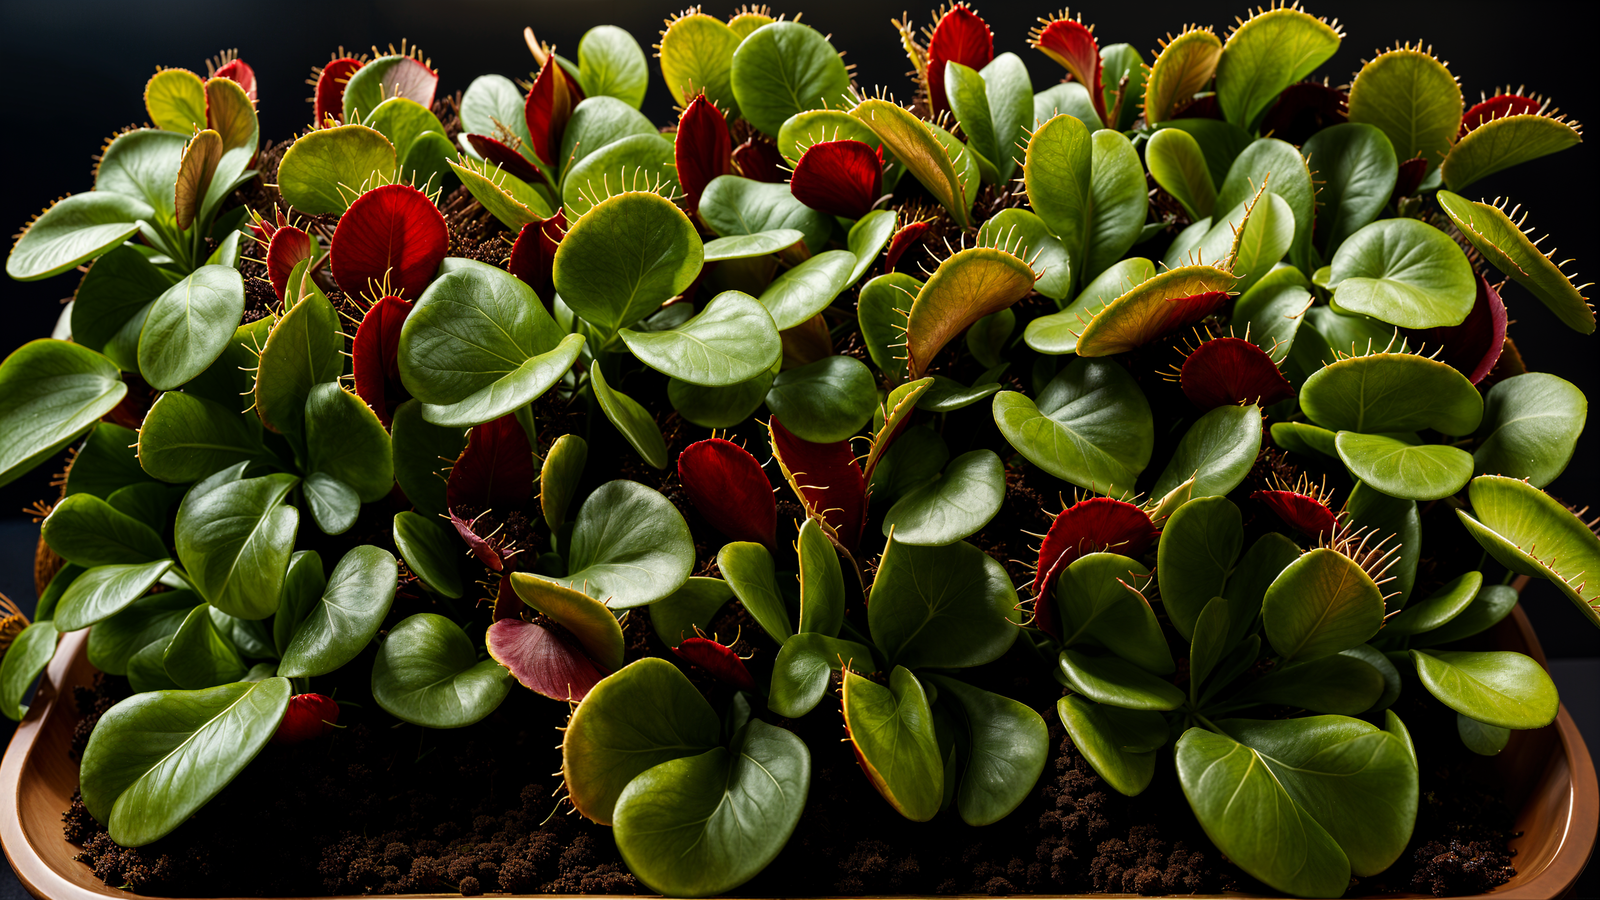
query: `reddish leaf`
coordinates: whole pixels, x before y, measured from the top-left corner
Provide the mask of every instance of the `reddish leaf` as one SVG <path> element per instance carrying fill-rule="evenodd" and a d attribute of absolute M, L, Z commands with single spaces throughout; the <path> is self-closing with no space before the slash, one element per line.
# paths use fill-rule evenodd
<path fill-rule="evenodd" d="M 339 719 L 340 707 L 331 697 L 314 693 L 306 693 L 293 696 L 272 740 L 276 744 L 295 744 L 320 737 L 333 731 Z"/>
<path fill-rule="evenodd" d="M 1321 129 L 1344 123 L 1348 120 L 1347 104 L 1349 96 L 1346 92 L 1319 82 L 1305 81 L 1291 85 L 1282 92 L 1263 118 L 1260 132 L 1299 146 Z"/>
<path fill-rule="evenodd" d="M 299 262 L 313 255 L 313 242 L 308 233 L 295 226 L 283 225 L 272 230 L 265 261 L 269 280 L 280 302 L 284 298 L 288 280 L 294 268 Z"/>
<path fill-rule="evenodd" d="M 1427 172 L 1427 161 L 1421 157 L 1416 157 L 1399 163 L 1396 186 L 1391 201 L 1415 195 Z"/>
<path fill-rule="evenodd" d="M 1152 341 L 1173 331 L 1200 322 L 1227 302 L 1229 295 L 1221 291 L 1212 291 L 1164 300 L 1166 306 L 1161 317 L 1151 321 L 1149 330 L 1145 332 L 1146 342 Z"/>
<path fill-rule="evenodd" d="M 772 183 L 780 183 L 786 180 L 785 161 L 772 141 L 763 137 L 753 136 L 733 150 L 733 158 L 742 176 L 758 181 Z"/>
<path fill-rule="evenodd" d="M 322 68 L 316 83 L 314 101 L 314 114 L 316 127 L 323 127 L 330 117 L 335 123 L 342 123 L 343 93 L 350 78 L 363 64 L 360 60 L 349 58 L 340 58 L 332 61 Z"/>
<path fill-rule="evenodd" d="M 472 555 L 494 572 L 502 572 L 505 568 L 504 561 L 498 551 L 486 540 L 477 534 L 475 528 L 477 519 L 469 521 L 461 518 L 452 509 L 447 516 L 459 535 L 467 544 Z M 498 601 L 496 608 L 499 609 Z"/>
<path fill-rule="evenodd" d="M 1091 28 L 1076 20 L 1060 18 L 1048 22 L 1032 34 L 1032 45 L 1068 69 L 1074 79 L 1084 85 L 1091 97 L 1097 113 L 1104 122 L 1106 116 L 1101 78 L 1101 56 Z"/>
<path fill-rule="evenodd" d="M 234 59 L 216 70 L 213 77 L 227 78 L 236 82 L 244 91 L 253 104 L 258 98 L 256 76 L 251 67 L 241 59 Z"/>
<path fill-rule="evenodd" d="M 489 654 L 526 687 L 544 696 L 561 701 L 581 701 L 606 674 L 585 654 L 578 642 L 541 625 L 506 617 L 497 621 L 487 629 L 485 637 Z"/>
<path fill-rule="evenodd" d="M 551 218 L 524 225 L 513 245 L 507 266 L 508 270 L 533 288 L 540 297 L 549 300 L 553 295 L 553 258 L 567 225 L 563 210 L 557 209 Z"/>
<path fill-rule="evenodd" d="M 1258 403 L 1264 407 L 1295 396 L 1295 391 L 1265 351 L 1249 341 L 1233 337 L 1220 337 L 1204 341 L 1185 358 L 1180 373 L 1180 386 L 1191 402 L 1205 410 L 1227 405 Z"/>
<path fill-rule="evenodd" d="M 858 219 L 872 209 L 882 193 L 883 158 L 880 151 L 863 142 L 852 140 L 823 141 L 814 144 L 805 151 L 794 170 L 790 185 L 792 194 L 805 205 L 822 212 L 851 219 Z"/>
<path fill-rule="evenodd" d="M 423 192 L 406 184 L 380 186 L 359 196 L 341 218 L 332 238 L 331 263 L 334 277 L 344 291 L 350 294 L 373 294 L 417 298 L 433 278 L 449 247 L 449 231 L 444 217 Z"/>
<path fill-rule="evenodd" d="M 687 106 L 680 118 L 675 139 L 675 160 L 679 181 L 683 189 L 689 213 L 696 212 L 702 193 L 712 179 L 732 172 L 732 144 L 724 113 L 701 93 Z"/>
<path fill-rule="evenodd" d="M 358 327 L 353 343 L 353 365 L 355 392 L 375 412 L 386 427 L 392 424 L 393 409 L 410 396 L 400 380 L 398 365 L 398 344 L 402 327 L 413 306 L 411 302 L 392 296 L 385 296 L 371 306 Z"/>
<path fill-rule="evenodd" d="M 903 254 L 922 240 L 931 227 L 930 219 L 912 222 L 898 229 L 890 241 L 886 254 L 884 269 L 885 273 L 895 271 L 898 263 Z"/>
<path fill-rule="evenodd" d="M 1035 626 L 1056 638 L 1061 637 L 1057 612 L 1051 598 L 1054 586 L 1061 572 L 1079 557 L 1095 552 L 1110 551 L 1135 559 L 1145 553 L 1159 532 L 1146 513 L 1135 505 L 1108 497 L 1097 497 L 1078 502 L 1057 515 L 1041 544 L 1033 587 L 1035 594 Z"/>
<path fill-rule="evenodd" d="M 680 453 L 678 460 L 678 474 L 690 499 L 706 520 L 731 540 L 760 542 L 776 552 L 776 504 L 769 479 L 756 459 L 740 446 L 724 439 L 714 438 L 691 444 Z"/>
<path fill-rule="evenodd" d="M 956 3 L 936 23 L 928 45 L 927 81 L 930 93 L 929 100 L 930 108 L 934 115 L 949 109 L 944 83 L 944 71 L 947 62 L 954 62 L 976 69 L 981 69 L 992 61 L 994 56 L 992 31 L 982 19 L 964 4 Z"/>
<path fill-rule="evenodd" d="M 1543 105 L 1539 100 L 1516 94 L 1501 94 L 1487 99 L 1469 108 L 1464 114 L 1461 128 L 1459 134 L 1463 136 L 1470 131 L 1491 120 L 1514 115 L 1537 114 Z"/>
<path fill-rule="evenodd" d="M 1337 525 L 1337 517 L 1327 505 L 1315 497 L 1289 490 L 1259 490 L 1251 494 L 1252 499 L 1259 499 L 1270 508 L 1286 523 L 1314 538 L 1318 538 L 1333 532 Z"/>
<path fill-rule="evenodd" d="M 417 59 L 406 57 L 398 61 L 384 72 L 380 80 L 382 98 L 402 97 L 412 100 L 425 108 L 432 108 L 439 75 Z"/>
<path fill-rule="evenodd" d="M 509 578 L 511 571 L 507 570 L 499 581 L 493 605 L 492 616 L 495 621 L 503 619 L 517 619 L 527 607 L 516 592 Z M 508 569 L 515 569 L 515 559 L 506 560 L 512 564 Z"/>
<path fill-rule="evenodd" d="M 507 172 L 524 181 L 531 183 L 544 180 L 541 172 L 520 153 L 495 138 L 477 134 L 471 134 L 466 137 L 471 146 L 488 161 L 497 165 Z"/>
<path fill-rule="evenodd" d="M 521 508 L 531 496 L 536 476 L 532 447 L 525 430 L 512 413 L 474 427 L 469 431 L 467 445 L 453 467 L 447 482 L 447 503 L 450 508 L 469 507 L 480 509 Z"/>
<path fill-rule="evenodd" d="M 559 167 L 556 157 L 559 152 L 562 136 L 574 109 L 583 98 L 582 92 L 561 67 L 559 62 L 551 55 L 542 67 L 525 101 L 525 117 L 531 138 L 533 151 L 544 164 Z"/>
<path fill-rule="evenodd" d="M 794 488 L 809 511 L 833 529 L 840 543 L 848 550 L 853 551 L 859 540 L 866 512 L 866 482 L 848 440 L 831 443 L 814 443 L 797 437 L 784 428 L 774 414 L 769 423 L 774 452 Z"/>
<path fill-rule="evenodd" d="M 673 651 L 678 657 L 708 672 L 720 681 L 739 690 L 751 691 L 755 690 L 755 681 L 742 659 L 730 648 L 710 639 L 699 637 L 684 639 Z"/>
<path fill-rule="evenodd" d="M 1473 384 L 1479 384 L 1492 370 L 1499 359 L 1504 346 L 1507 322 L 1507 310 L 1498 294 L 1482 275 L 1477 275 L 1478 287 L 1474 308 L 1460 325 L 1431 329 L 1430 340 L 1441 345 L 1443 359 L 1468 377 Z"/>

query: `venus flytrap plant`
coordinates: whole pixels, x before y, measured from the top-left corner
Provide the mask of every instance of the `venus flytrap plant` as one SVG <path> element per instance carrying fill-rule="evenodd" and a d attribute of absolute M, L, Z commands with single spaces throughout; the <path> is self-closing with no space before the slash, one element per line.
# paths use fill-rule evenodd
<path fill-rule="evenodd" d="M 1488 755 L 1556 716 L 1555 687 L 1532 659 L 1464 644 L 1511 612 L 1511 573 L 1548 578 L 1595 622 L 1600 540 L 1544 490 L 1569 463 L 1588 411 L 1580 390 L 1520 362 L 1495 269 L 1585 334 L 1595 326 L 1585 294 L 1512 208 L 1462 194 L 1490 174 L 1576 143 L 1582 130 L 1519 88 L 1466 109 L 1455 76 L 1425 49 L 1402 45 L 1365 63 L 1347 92 L 1307 79 L 1340 45 L 1340 27 L 1291 5 L 1257 11 L 1226 33 L 1190 26 L 1145 58 L 1065 13 L 1042 21 L 1028 42 L 1068 74 L 1042 92 L 973 8 L 954 4 L 924 33 L 894 22 L 914 72 L 910 104 L 856 88 L 838 50 L 815 28 L 762 9 L 669 18 L 655 50 L 677 113 L 664 132 L 641 111 L 653 69 L 635 38 L 606 25 L 588 31 L 572 61 L 526 34 L 538 70 L 526 84 L 489 74 L 467 86 L 454 117 L 435 100 L 440 76 L 413 48 L 338 57 L 316 72 L 313 126 L 258 168 L 253 72 L 229 59 L 209 78 L 165 69 L 145 92 L 152 122 L 108 143 L 92 191 L 60 201 L 27 229 L 6 263 L 14 278 L 42 278 L 87 263 L 69 319 L 71 339 L 30 342 L 0 365 L 0 481 L 77 449 L 42 536 L 64 563 L 0 662 L 0 709 L 12 716 L 62 633 L 90 627 L 89 660 L 137 691 L 100 720 L 83 759 L 84 802 L 125 846 L 157 841 L 199 810 L 272 741 L 319 740 L 350 700 L 362 716 L 431 728 L 471 727 L 521 688 L 572 707 L 560 753 L 570 807 L 613 831 L 622 860 L 651 889 L 694 897 L 737 888 L 775 860 L 802 819 L 814 760 L 843 736 L 872 790 L 906 818 L 950 830 L 999 822 L 1028 800 L 1049 758 L 1049 706 L 1097 775 L 1122 794 L 1142 794 L 1171 753 L 1180 790 L 1218 850 L 1275 891 L 1325 897 L 1396 862 L 1416 821 L 1421 766 L 1395 700 L 1419 689 L 1454 714 L 1466 749 Z M 1433 524 L 1448 509 L 1484 550 L 1482 570 L 1446 571 Z"/>

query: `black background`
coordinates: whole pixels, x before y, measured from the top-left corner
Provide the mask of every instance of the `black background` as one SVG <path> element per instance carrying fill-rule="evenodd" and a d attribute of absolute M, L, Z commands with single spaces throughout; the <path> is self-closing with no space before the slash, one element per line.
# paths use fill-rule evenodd
<path fill-rule="evenodd" d="M 571 58 L 585 29 L 604 22 L 626 28 L 649 50 L 676 0 L 522 0 L 389 0 L 385 2 L 182 0 L 131 2 L 4 1 L 0 6 L 0 58 L 5 64 L 0 177 L 0 225 L 9 235 L 55 198 L 92 187 L 92 157 L 115 128 L 145 121 L 142 86 L 158 65 L 205 71 L 206 57 L 235 46 L 258 75 L 263 139 L 283 140 L 310 123 L 310 70 L 342 46 L 355 53 L 407 39 L 422 46 L 441 75 L 440 95 L 464 89 L 477 75 L 494 73 L 525 79 L 534 66 L 520 34 L 526 24 Z M 1592 32 L 1573 18 L 1568 4 L 1485 2 L 1412 3 L 1391 2 L 1316 2 L 1311 12 L 1337 17 L 1347 33 L 1342 48 L 1317 74 L 1339 85 L 1349 81 L 1363 60 L 1401 40 L 1429 43 L 1461 82 L 1469 104 L 1507 83 L 1549 96 L 1578 121 L 1594 120 L 1596 102 Z M 1596 268 L 1596 155 L 1592 142 L 1484 179 L 1466 190 L 1470 199 L 1514 198 L 1583 276 Z M 885 85 L 905 101 L 912 93 L 905 60 L 889 20 L 909 8 L 919 25 L 931 21 L 931 5 L 894 0 L 811 0 L 802 20 L 831 36 L 863 86 Z M 1586 723 L 1590 746 L 1600 747 L 1594 724 L 1600 677 L 1600 636 L 1555 589 L 1539 581 L 1523 594 L 1570 708 Z M 1510 331 L 1531 368 L 1566 377 L 1591 397 L 1600 397 L 1600 336 L 1584 337 L 1564 328 L 1531 294 L 1512 284 L 1502 292 L 1513 320 Z M 1224 37 L 1242 3 L 1152 2 L 1076 6 L 1103 45 L 1128 41 L 1151 62 L 1159 39 L 1190 22 L 1212 23 Z M 34 599 L 27 569 L 34 531 L 19 510 L 35 499 L 49 497 L 48 473 L 39 471 L 0 489 L 0 589 L 28 608 Z M 0 354 L 49 333 L 76 280 L 70 275 L 35 283 L 0 282 Z M 1032 3 L 977 3 L 995 33 L 996 52 L 1017 52 L 1040 91 L 1065 74 L 1053 61 L 1026 46 L 1028 29 L 1054 9 Z M 1548 490 L 1568 503 L 1600 505 L 1600 428 L 1589 427 L 1568 470 Z M 660 124 L 673 118 L 672 102 L 653 59 L 645 112 Z M 713 2 L 705 11 L 726 16 L 734 5 Z M 0 897 L 9 897 L 16 883 L 0 878 Z"/>

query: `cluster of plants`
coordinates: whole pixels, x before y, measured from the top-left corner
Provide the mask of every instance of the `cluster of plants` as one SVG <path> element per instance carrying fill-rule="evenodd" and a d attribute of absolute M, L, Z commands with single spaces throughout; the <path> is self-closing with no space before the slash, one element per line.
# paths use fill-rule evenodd
<path fill-rule="evenodd" d="M 90 627 L 88 658 L 137 692 L 102 717 L 82 758 L 82 800 L 123 846 L 154 842 L 196 813 L 273 740 L 316 740 L 338 722 L 339 703 L 316 688 L 358 663 L 383 714 L 430 729 L 472 726 L 518 689 L 574 705 L 560 750 L 567 798 L 579 814 L 612 827 L 621 856 L 644 884 L 671 895 L 712 895 L 743 884 L 780 852 L 806 806 L 812 757 L 787 721 L 839 715 L 870 789 L 912 821 L 998 822 L 1032 792 L 1048 756 L 1045 718 L 982 676 L 1000 661 L 1052 674 L 1064 689 L 1054 714 L 1107 785 L 1133 796 L 1170 764 L 1201 827 L 1228 859 L 1277 891 L 1327 897 L 1392 865 L 1409 841 L 1418 806 L 1418 760 L 1393 707 L 1402 690 L 1425 691 L 1456 713 L 1465 746 L 1487 755 L 1558 714 L 1554 685 L 1528 656 L 1461 648 L 1512 611 L 1514 573 L 1548 578 L 1596 624 L 1600 539 L 1543 488 L 1566 467 L 1587 416 L 1584 394 L 1560 377 L 1529 371 L 1507 336 L 1506 279 L 1580 333 L 1596 326 L 1585 297 L 1506 205 L 1470 199 L 1479 178 L 1580 142 L 1580 131 L 1537 97 L 1499 91 L 1469 108 L 1453 72 L 1420 45 L 1378 52 L 1344 89 L 1308 79 L 1341 45 L 1338 27 L 1292 6 L 1259 11 L 1226 33 L 1192 26 L 1146 56 L 1064 16 L 1044 21 L 1028 42 L 1041 56 L 999 53 L 983 19 L 959 3 L 923 31 L 895 22 L 914 71 L 910 105 L 860 88 L 826 36 L 801 22 L 746 8 L 726 21 L 694 9 L 667 22 L 654 69 L 634 37 L 607 25 L 588 31 L 572 60 L 529 38 L 538 68 L 527 82 L 487 75 L 441 102 L 437 74 L 415 51 L 338 58 L 317 71 L 313 124 L 286 146 L 261 142 L 249 66 L 160 70 L 144 89 L 151 125 L 116 134 L 100 156 L 93 189 L 61 199 L 28 224 L 6 262 L 13 279 L 83 273 L 56 337 L 29 342 L 0 365 L 0 482 L 72 453 L 42 539 L 62 563 L 0 668 L 0 704 L 11 717 L 63 633 Z M 1008 502 L 1059 493 L 1065 498 L 1026 561 L 996 522 Z M 619 437 L 655 486 L 586 471 L 591 443 Z M 735 600 L 758 628 L 756 656 L 742 659 L 710 625 Z M 1442 503 L 1483 549 L 1425 542 L 1421 513 Z M 638 110 L 657 76 L 681 109 L 665 129 Z M 628 650 L 633 610 L 670 654 Z M 467 221 L 502 237 L 452 256 Z"/>

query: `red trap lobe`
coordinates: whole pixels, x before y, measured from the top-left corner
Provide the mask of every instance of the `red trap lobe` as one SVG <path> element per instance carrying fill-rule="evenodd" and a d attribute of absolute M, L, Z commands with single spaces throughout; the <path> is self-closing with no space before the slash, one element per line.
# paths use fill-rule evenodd
<path fill-rule="evenodd" d="M 331 265 L 336 281 L 345 292 L 358 295 L 386 294 L 415 300 L 433 278 L 449 247 L 449 230 L 443 216 L 423 192 L 404 184 L 380 186 L 359 196 L 340 219 L 331 244 Z M 387 291 L 377 291 L 375 287 L 387 285 Z"/>
<path fill-rule="evenodd" d="M 1250 341 L 1233 337 L 1219 337 L 1204 341 L 1185 358 L 1180 373 L 1180 385 L 1186 396 L 1198 407 L 1207 410 L 1226 405 L 1257 403 L 1264 407 L 1294 397 L 1296 392 L 1265 351 Z"/>
<path fill-rule="evenodd" d="M 678 474 L 691 501 L 709 523 L 732 540 L 759 542 L 776 551 L 776 504 L 769 479 L 754 456 L 732 442 L 717 437 L 694 443 L 683 450 L 678 459 Z"/>
<path fill-rule="evenodd" d="M 950 8 L 937 22 L 930 38 L 928 48 L 926 77 L 929 89 L 929 106 L 934 115 L 949 109 L 944 80 L 946 63 L 953 62 L 979 70 L 990 63 L 994 56 L 992 32 L 985 21 L 964 4 L 958 3 Z"/>
<path fill-rule="evenodd" d="M 707 638 L 696 637 L 683 640 L 673 651 L 678 657 L 710 673 L 720 681 L 739 690 L 751 691 L 755 690 L 755 681 L 742 659 L 729 647 Z"/>
<path fill-rule="evenodd" d="M 815 143 L 805 151 L 794 170 L 790 185 L 793 196 L 810 208 L 832 215 L 856 220 L 871 210 L 882 193 L 883 160 L 881 152 L 860 141 L 840 140 Z"/>

